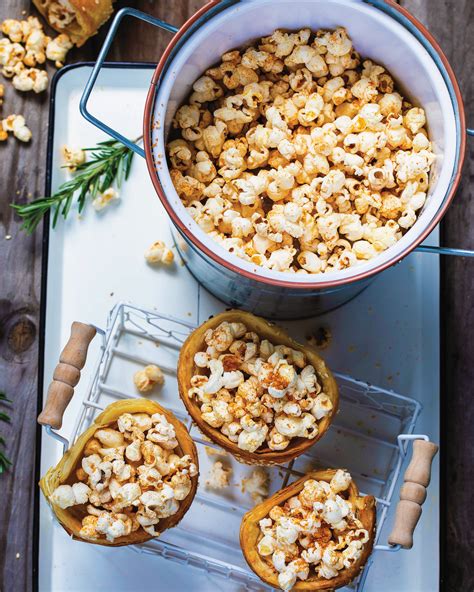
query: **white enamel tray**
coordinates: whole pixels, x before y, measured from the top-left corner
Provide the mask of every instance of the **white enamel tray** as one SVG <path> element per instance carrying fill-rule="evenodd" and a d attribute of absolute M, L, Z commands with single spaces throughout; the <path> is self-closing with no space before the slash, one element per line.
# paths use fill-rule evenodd
<path fill-rule="evenodd" d="M 144 162 L 135 157 L 130 178 L 121 191 L 121 201 L 98 214 L 90 206 L 80 217 L 74 214 L 49 235 L 46 295 L 44 391 L 48 385 L 62 345 L 66 342 L 72 320 L 83 320 L 103 327 L 109 312 L 117 301 L 132 302 L 144 308 L 197 324 L 225 306 L 204 291 L 178 262 L 174 269 L 153 269 L 146 265 L 143 254 L 150 243 L 158 239 L 172 243 L 166 215 L 150 183 Z M 439 258 L 413 253 L 401 264 L 379 276 L 367 290 L 343 307 L 316 319 L 284 324 L 299 339 L 322 326 L 329 327 L 333 336 L 330 346 L 323 353 L 330 366 L 341 372 L 417 400 L 423 408 L 416 425 L 416 433 L 427 433 L 435 443 L 439 437 Z M 46 503 L 41 499 L 39 554 L 39 589 L 64 592 L 106 590 L 134 592 L 144 590 L 174 591 L 243 590 L 243 586 L 191 566 L 171 562 L 155 554 L 137 553 L 128 548 L 110 549 L 74 542 L 54 523 Z M 365 592 L 431 592 L 439 586 L 439 464 L 435 458 L 431 485 L 412 551 L 386 554 L 377 552 L 365 583 Z M 152 69 L 121 66 L 104 69 L 91 99 L 90 110 L 130 137 L 140 135 L 142 111 Z M 89 65 L 64 70 L 56 84 L 54 100 L 52 155 L 52 190 L 64 180 L 64 172 L 59 169 L 59 150 L 61 145 L 90 146 L 105 138 L 79 115 L 78 105 L 83 87 L 90 72 Z M 61 432 L 68 437 L 73 433 L 94 368 L 93 359 L 99 359 L 100 344 L 97 338 L 91 347 L 89 357 L 74 399 L 66 412 Z M 62 452 L 60 445 L 49 438 L 42 437 L 41 473 L 58 460 Z M 223 533 L 235 527 L 222 516 L 211 512 L 206 515 L 210 522 L 218 520 Z M 384 543 L 393 519 L 392 507 L 378 541 Z M 240 480 L 246 470 L 237 472 L 231 490 L 238 499 Z M 209 462 L 204 452 L 201 456 L 202 482 L 206 480 Z M 217 557 L 216 543 L 209 541 L 208 548 L 201 549 L 204 555 Z M 344 464 L 356 466 L 363 454 L 360 449 L 353 458 L 345 457 Z M 377 467 L 375 463 L 368 481 L 377 482 Z M 370 437 L 370 425 L 357 425 Z M 219 558 L 230 560 L 224 547 Z M 432 235 L 428 243 L 436 244 L 437 236 Z M 238 547 L 235 562 L 240 562 Z"/>

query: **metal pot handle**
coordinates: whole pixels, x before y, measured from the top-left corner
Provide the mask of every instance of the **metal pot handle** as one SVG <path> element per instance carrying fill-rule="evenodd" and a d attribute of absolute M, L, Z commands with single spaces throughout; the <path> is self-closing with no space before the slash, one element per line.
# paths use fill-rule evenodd
<path fill-rule="evenodd" d="M 178 31 L 178 28 L 163 21 L 133 8 L 124 8 L 119 10 L 114 18 L 98 57 L 83 92 L 80 102 L 80 111 L 84 118 L 107 134 L 119 141 L 145 159 L 145 152 L 143 148 L 127 138 L 100 120 L 90 113 L 87 107 L 88 101 L 111 45 L 115 37 L 118 28 L 122 20 L 126 16 L 131 16 L 144 21 L 174 34 Z"/>
<path fill-rule="evenodd" d="M 428 245 L 420 245 L 414 249 L 415 251 L 440 255 L 446 255 L 464 257 L 474 257 L 474 251 L 470 250 L 453 248 L 447 247 L 440 247 Z"/>
<path fill-rule="evenodd" d="M 414 250 L 416 251 L 440 255 L 445 255 L 465 257 L 474 257 L 474 251 L 472 250 L 461 249 L 445 247 L 440 247 L 428 245 L 420 245 Z M 467 127 L 466 132 L 468 136 L 474 136 L 474 129 L 468 128 Z"/>

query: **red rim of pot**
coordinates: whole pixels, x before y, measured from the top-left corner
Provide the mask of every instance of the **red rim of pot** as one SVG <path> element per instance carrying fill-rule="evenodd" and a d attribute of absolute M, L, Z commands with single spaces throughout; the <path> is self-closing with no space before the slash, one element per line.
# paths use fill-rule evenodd
<path fill-rule="evenodd" d="M 153 158 L 151 139 L 152 119 L 156 93 L 156 87 L 170 55 L 177 43 L 193 24 L 212 8 L 219 4 L 219 0 L 211 0 L 184 23 L 171 40 L 156 67 L 148 93 L 145 106 L 143 127 L 144 145 L 148 170 L 155 189 L 162 203 L 171 219 L 178 229 L 190 240 L 192 244 L 214 261 L 231 271 L 255 281 L 280 287 L 308 290 L 331 288 L 359 281 L 374 275 L 390 267 L 400 261 L 418 246 L 430 233 L 443 217 L 453 198 L 459 184 L 465 156 L 466 140 L 466 130 L 464 106 L 458 83 L 453 71 L 447 59 L 433 35 L 412 15 L 408 11 L 391 0 L 385 0 L 393 8 L 405 16 L 427 39 L 436 51 L 445 67 L 452 84 L 458 107 L 461 131 L 457 168 L 453 175 L 450 189 L 442 205 L 426 229 L 400 254 L 374 268 L 348 278 L 311 283 L 293 282 L 265 277 L 253 272 L 245 270 L 220 256 L 203 244 L 183 222 L 171 206 L 160 182 Z"/>

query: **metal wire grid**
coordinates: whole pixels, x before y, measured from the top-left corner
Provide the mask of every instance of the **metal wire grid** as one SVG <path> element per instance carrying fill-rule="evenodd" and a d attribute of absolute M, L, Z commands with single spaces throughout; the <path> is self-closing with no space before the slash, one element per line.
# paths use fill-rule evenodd
<path fill-rule="evenodd" d="M 119 358 L 144 366 L 156 362 L 167 375 L 176 376 L 176 365 L 168 365 L 156 359 L 146 359 L 127 350 L 119 344 L 124 336 L 150 341 L 178 352 L 182 344 L 195 325 L 191 323 L 154 311 L 146 310 L 127 303 L 119 303 L 110 311 L 106 331 L 97 328 L 102 335 L 102 353 L 97 361 L 90 386 L 87 390 L 69 442 L 61 438 L 66 449 L 91 424 L 96 414 L 107 406 L 100 400 L 106 395 L 114 399 L 134 398 L 135 393 L 125 392 L 107 382 L 112 361 Z M 360 381 L 345 375 L 335 373 L 343 406 L 351 406 L 353 410 L 360 409 L 363 414 L 374 412 L 388 422 L 396 420 L 400 428 L 397 442 L 377 435 L 372 435 L 358 426 L 340 425 L 336 419 L 330 429 L 349 437 L 360 439 L 370 450 L 371 454 L 380 449 L 391 451 L 384 475 L 378 476 L 361 473 L 348 466 L 355 480 L 367 484 L 371 494 L 377 493 L 377 530 L 374 551 L 396 551 L 400 548 L 378 544 L 406 453 L 408 441 L 414 438 L 413 431 L 421 409 L 420 403 L 415 400 Z M 211 574 L 218 575 L 244 586 L 248 590 L 272 589 L 263 584 L 251 571 L 240 566 L 211 556 L 207 556 L 161 539 L 155 539 L 134 548 L 139 552 L 158 555 L 177 562 L 201 568 Z M 243 514 L 249 508 L 226 499 L 211 499 L 200 488 L 195 499 L 224 511 Z M 203 437 L 184 410 L 177 396 L 178 409 L 166 404 L 187 427 L 196 443 L 217 448 Z M 282 480 L 278 488 L 286 486 L 290 479 L 302 477 L 304 473 L 293 461 L 285 465 L 276 466 L 274 473 Z M 370 565 L 374 559 L 372 555 L 361 575 L 351 587 L 358 592 L 362 591 Z M 329 462 L 318 456 L 318 465 L 323 466 L 335 466 Z M 309 454 L 297 459 L 299 465 L 306 456 L 315 462 Z"/>

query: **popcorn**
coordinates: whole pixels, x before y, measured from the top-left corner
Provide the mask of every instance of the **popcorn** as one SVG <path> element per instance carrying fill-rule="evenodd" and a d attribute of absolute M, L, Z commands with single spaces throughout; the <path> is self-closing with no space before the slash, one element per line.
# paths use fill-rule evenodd
<path fill-rule="evenodd" d="M 15 19 L 7 19 L 2 22 L 1 26 L 1 30 L 4 35 L 8 36 L 11 41 L 15 43 L 22 42 L 23 40 L 23 33 L 22 26 L 21 22 Z"/>
<path fill-rule="evenodd" d="M 114 188 L 110 187 L 102 193 L 97 196 L 92 202 L 94 209 L 99 212 L 110 205 L 110 204 L 115 202 L 119 200 L 119 194 Z"/>
<path fill-rule="evenodd" d="M 78 166 L 82 165 L 86 160 L 86 152 L 81 149 L 65 145 L 61 147 L 61 155 L 63 164 L 70 172 L 74 172 Z"/>
<path fill-rule="evenodd" d="M 1 121 L 0 134 L 0 138 L 7 139 L 6 132 L 11 132 L 17 139 L 23 142 L 30 142 L 32 135 L 31 131 L 26 125 L 25 118 L 21 115 L 17 115 L 13 114 Z M 4 134 L 1 133 L 3 129 Z"/>
<path fill-rule="evenodd" d="M 174 260 L 174 254 L 171 249 L 166 246 L 164 242 L 159 240 L 154 242 L 148 249 L 145 253 L 145 258 L 148 263 L 152 264 L 161 263 L 168 266 L 172 264 Z"/>
<path fill-rule="evenodd" d="M 0 62 L 4 67 L 2 73 L 7 77 L 12 77 L 8 75 L 8 68 L 13 68 L 20 64 L 23 69 L 24 65 L 22 64 L 25 54 L 25 49 L 20 43 L 12 43 L 7 39 L 0 39 Z"/>
<path fill-rule="evenodd" d="M 341 469 L 338 469 L 335 474 L 332 478 L 330 482 L 330 487 L 333 492 L 336 493 L 347 490 L 350 484 L 351 480 L 351 476 L 348 472 Z"/>
<path fill-rule="evenodd" d="M 41 29 L 33 29 L 26 38 L 25 45 L 26 52 L 22 62 L 29 67 L 34 67 L 39 64 L 43 64 L 46 59 L 45 49 L 49 39 Z"/>
<path fill-rule="evenodd" d="M 416 134 L 418 131 L 424 127 L 426 123 L 426 119 L 425 114 L 423 109 L 419 108 L 412 108 L 405 113 L 403 120 L 405 126 L 410 130 L 412 134 Z"/>
<path fill-rule="evenodd" d="M 267 340 L 262 340 L 254 333 L 248 332 L 245 324 L 224 322 L 204 334 L 205 350 L 197 352 L 194 357 L 196 372 L 191 379 L 191 387 L 188 393 L 196 402 L 200 408 L 202 419 L 213 428 L 218 429 L 241 449 L 253 453 L 265 443 L 271 450 L 285 450 L 294 437 L 314 439 L 318 432 L 318 420 L 328 415 L 333 408 L 329 398 L 321 392 L 321 386 L 314 367 L 308 364 L 304 352 L 280 345 L 274 345 Z M 300 215 L 299 207 L 293 204 L 285 211 L 289 219 L 296 220 Z M 310 413 L 317 401 L 315 413 Z"/>
<path fill-rule="evenodd" d="M 191 478 L 197 474 L 197 469 L 189 455 L 180 457 L 175 452 L 178 443 L 175 437 L 174 427 L 159 413 L 151 416 L 145 413 L 124 413 L 117 420 L 118 430 L 111 428 L 98 428 L 86 447 L 81 463 L 84 477 L 80 481 L 71 485 L 60 484 L 50 496 L 50 502 L 58 505 L 63 509 L 74 506 L 87 504 L 86 514 L 82 519 L 81 536 L 94 540 L 105 538 L 110 541 L 127 535 L 141 527 L 153 537 L 159 534 L 154 527 L 163 518 L 171 516 L 179 510 L 180 504 L 190 494 L 192 487 Z M 131 441 L 124 459 L 117 459 L 111 462 L 106 460 L 113 450 L 120 452 L 127 440 Z M 88 453 L 98 448 L 96 443 L 101 443 L 109 448 L 99 448 L 99 453 Z M 153 442 L 158 432 L 161 437 L 159 446 Z M 138 455 L 127 454 L 131 450 L 138 451 Z"/>
<path fill-rule="evenodd" d="M 216 490 L 223 489 L 229 486 L 230 478 L 232 474 L 232 469 L 224 464 L 220 461 L 216 461 L 212 466 L 208 476 L 208 480 L 206 482 L 206 487 Z"/>
<path fill-rule="evenodd" d="M 227 52 L 218 66 L 210 69 L 194 83 L 188 102 L 177 110 L 174 121 L 177 134 L 167 147 L 171 176 L 177 192 L 196 223 L 224 248 L 247 261 L 280 272 L 318 274 L 344 269 L 367 261 L 394 245 L 414 223 L 426 199 L 430 169 L 434 159 L 426 127 L 425 110 L 410 105 L 398 91 L 389 73 L 369 59 L 361 62 L 344 28 L 332 31 L 319 31 L 314 34 L 307 28 L 292 33 L 277 31 L 246 49 Z M 402 200 L 397 207 L 392 207 L 412 182 L 419 182 L 415 198 Z M 392 221 L 398 224 L 395 232 Z"/>
<path fill-rule="evenodd" d="M 33 90 L 36 94 L 46 90 L 48 86 L 48 76 L 46 71 L 31 67 L 33 68 L 26 68 L 15 74 L 12 80 L 12 83 L 15 89 L 23 92 L 27 92 Z"/>
<path fill-rule="evenodd" d="M 311 412 L 316 419 L 319 420 L 323 418 L 328 415 L 331 411 L 333 407 L 332 403 L 328 396 L 321 392 L 315 399 L 312 407 Z"/>
<path fill-rule="evenodd" d="M 46 70 L 37 69 L 38 65 L 44 64 L 47 58 L 55 62 L 56 67 L 61 67 L 65 61 L 66 55 L 73 45 L 68 35 L 60 34 L 53 40 L 45 34 L 42 24 L 36 17 L 30 16 L 25 20 L 7 19 L 1 24 L 1 30 L 6 37 L 0 40 L 0 63 L 3 67 L 2 74 L 7 78 L 12 78 L 12 84 L 18 90 L 24 92 L 33 91 L 37 93 L 45 91 L 48 85 L 48 76 Z M 67 6 L 53 2 L 49 9 L 50 22 L 57 22 L 62 28 L 66 23 L 65 19 L 68 12 Z M 54 15 L 55 11 L 55 6 L 59 11 L 57 19 Z M 75 18 L 74 12 L 70 12 L 70 19 Z"/>
<path fill-rule="evenodd" d="M 60 0 L 53 0 L 48 7 L 48 21 L 54 28 L 62 29 L 68 26 L 76 17 L 75 12 L 71 5 L 68 1 Z"/>
<path fill-rule="evenodd" d="M 255 504 L 258 504 L 268 497 L 269 493 L 269 476 L 266 470 L 261 467 L 257 467 L 252 472 L 249 477 L 243 479 L 241 488 L 243 493 L 248 493 L 251 497 Z"/>
<path fill-rule="evenodd" d="M 74 492 L 70 485 L 59 485 L 54 491 L 50 498 L 50 500 L 53 504 L 58 505 L 61 509 L 65 509 L 72 506 L 76 503 Z"/>
<path fill-rule="evenodd" d="M 150 392 L 155 386 L 159 386 L 163 385 L 165 379 L 163 373 L 159 367 L 155 365 L 147 365 L 143 370 L 137 371 L 134 375 L 133 379 L 136 387 L 139 391 L 143 393 Z"/>
<path fill-rule="evenodd" d="M 59 34 L 55 39 L 49 40 L 46 46 L 46 57 L 47 59 L 55 62 L 55 66 L 59 68 L 63 66 L 68 52 L 73 46 L 73 44 L 67 34 Z"/>
<path fill-rule="evenodd" d="M 264 535 L 262 539 L 258 543 L 257 547 L 258 551 L 261 556 L 267 556 L 273 554 L 275 547 L 275 540 L 272 536 Z"/>
<path fill-rule="evenodd" d="M 352 503 L 338 494 L 348 490 L 351 482 L 351 475 L 343 470 L 337 470 L 330 482 L 308 479 L 299 494 L 289 499 L 281 506 L 274 506 L 270 511 L 268 516 L 259 522 L 261 536 L 257 544 L 257 550 L 262 559 L 278 573 L 278 585 L 284 590 L 291 590 L 298 580 L 305 580 L 314 575 L 324 579 L 331 579 L 337 577 L 340 571 L 353 565 L 360 559 L 365 545 L 369 539 L 369 533 L 362 527 Z"/>

